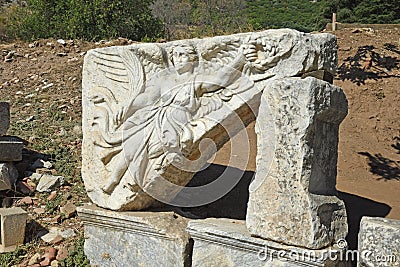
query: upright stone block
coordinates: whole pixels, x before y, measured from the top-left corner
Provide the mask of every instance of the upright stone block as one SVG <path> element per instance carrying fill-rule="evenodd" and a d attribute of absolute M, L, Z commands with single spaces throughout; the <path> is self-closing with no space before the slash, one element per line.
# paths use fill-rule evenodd
<path fill-rule="evenodd" d="M 187 229 L 194 241 L 192 264 L 193 267 L 207 267 L 222 266 L 226 267 L 247 266 L 257 267 L 272 266 L 288 267 L 319 266 L 331 267 L 338 266 L 348 266 L 342 261 L 341 256 L 345 254 L 344 248 L 339 248 L 334 246 L 330 246 L 319 250 L 313 250 L 292 246 L 285 245 L 280 243 L 252 237 L 246 228 L 244 221 L 225 219 L 218 219 L 210 218 L 210 219 L 190 221 Z"/>
<path fill-rule="evenodd" d="M 372 266 L 377 267 L 396 266 L 400 266 L 400 220 L 371 217 L 363 217 L 360 224 L 360 230 L 358 238 L 358 246 L 359 256 L 358 267 L 367 267 Z"/>
<path fill-rule="evenodd" d="M 0 136 L 5 135 L 9 127 L 10 123 L 10 106 L 8 102 L 0 102 Z"/>
<path fill-rule="evenodd" d="M 117 212 L 106 210 L 92 206 L 85 206 L 83 207 L 78 207 L 78 214 L 84 223 L 85 241 L 84 247 L 85 253 L 90 261 L 91 265 L 106 266 L 136 266 L 151 267 L 166 266 L 177 267 L 190 266 L 192 245 L 186 232 L 187 221 L 181 217 L 172 212 Z"/>
<path fill-rule="evenodd" d="M 309 77 L 304 79 L 296 78 L 279 79 L 266 82 L 256 123 L 257 143 L 258 147 L 255 179 L 250 186 L 250 194 L 246 221 L 248 229 L 252 235 L 286 244 L 314 249 L 318 249 L 328 246 L 338 240 L 347 237 L 347 221 L 344 203 L 336 197 L 336 176 L 338 133 L 339 124 L 347 114 L 347 100 L 341 89 L 330 84 L 314 78 Z"/>
<path fill-rule="evenodd" d="M 27 217 L 27 213 L 22 209 L 18 207 L 14 207 L 12 208 L 0 208 L 0 227 L 1 238 L 0 251 L 1 253 L 14 251 L 18 245 L 22 245 L 24 243 L 25 231 Z"/>

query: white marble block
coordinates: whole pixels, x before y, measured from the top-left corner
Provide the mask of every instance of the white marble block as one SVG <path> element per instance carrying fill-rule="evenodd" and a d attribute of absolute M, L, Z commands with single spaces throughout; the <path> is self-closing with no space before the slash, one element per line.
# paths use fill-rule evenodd
<path fill-rule="evenodd" d="M 360 229 L 358 239 L 358 250 L 359 254 L 358 267 L 367 267 L 371 266 L 378 267 L 385 267 L 390 266 L 396 267 L 400 266 L 400 220 L 382 218 L 372 217 L 363 217 L 360 223 Z"/>
<path fill-rule="evenodd" d="M 262 91 L 266 89 L 264 85 L 267 81 L 290 77 L 303 77 L 326 71 L 331 77 L 335 72 L 337 63 L 336 40 L 332 34 L 306 34 L 293 30 L 281 29 L 201 39 L 183 40 L 158 44 L 134 44 L 129 46 L 101 48 L 89 51 L 85 57 L 83 72 L 83 119 L 82 176 L 89 196 L 95 204 L 108 209 L 119 210 L 139 210 L 149 207 L 157 200 L 177 206 L 196 206 L 208 203 L 221 197 L 236 184 L 228 180 L 220 183 L 209 190 L 183 188 L 222 145 L 255 118 Z M 211 200 L 201 197 L 213 196 Z M 282 104 L 288 101 L 283 97 Z"/>
<path fill-rule="evenodd" d="M 338 134 L 339 125 L 347 113 L 347 101 L 342 89 L 312 77 L 308 77 L 304 79 L 296 78 L 279 79 L 266 82 L 262 97 L 256 124 L 257 142 L 257 155 L 255 180 L 251 183 L 246 221 L 247 227 L 252 235 L 286 244 L 313 249 L 319 249 L 333 244 L 347 235 L 347 221 L 344 203 L 336 197 L 336 177 Z"/>
<path fill-rule="evenodd" d="M 106 210 L 91 205 L 89 206 L 78 207 L 78 214 L 84 224 L 85 239 L 84 248 L 85 254 L 89 259 L 91 266 L 111 267 L 118 266 L 131 266 L 154 267 L 164 266 L 173 267 L 179 267 L 190 266 L 192 245 L 186 232 L 187 220 L 179 216 L 172 212 L 118 212 Z"/>

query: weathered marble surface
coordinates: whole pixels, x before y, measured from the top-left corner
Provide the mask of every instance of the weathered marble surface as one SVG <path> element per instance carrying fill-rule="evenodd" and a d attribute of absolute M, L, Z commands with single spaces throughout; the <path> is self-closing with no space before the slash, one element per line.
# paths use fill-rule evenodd
<path fill-rule="evenodd" d="M 187 228 L 194 241 L 192 264 L 193 267 L 201 267 L 222 266 L 226 267 L 241 266 L 279 266 L 286 267 L 309 266 L 347 266 L 343 263 L 339 262 L 339 255 L 343 251 L 335 247 L 328 247 L 322 250 L 311 250 L 303 248 L 291 246 L 287 246 L 282 244 L 253 237 L 249 234 L 243 221 L 224 219 L 211 219 L 190 221 Z"/>
<path fill-rule="evenodd" d="M 18 178 L 18 172 L 16 168 L 13 164 L 12 162 L 6 162 L 4 163 L 0 163 L 0 191 L 3 190 L 15 189 L 15 184 Z"/>
<path fill-rule="evenodd" d="M 192 245 L 186 232 L 187 220 L 179 216 L 172 212 L 117 212 L 106 210 L 91 205 L 89 206 L 78 207 L 78 214 L 84 224 L 85 241 L 84 248 L 85 254 L 88 258 L 92 266 L 96 265 L 101 267 L 110 266 L 154 267 L 165 266 L 190 266 L 191 254 Z"/>
<path fill-rule="evenodd" d="M 336 197 L 336 177 L 338 134 L 339 123 L 343 120 L 347 113 L 347 101 L 343 92 L 340 88 L 315 78 L 308 77 L 304 79 L 294 78 L 277 79 L 266 83 L 256 123 L 257 143 L 257 155 L 255 179 L 250 186 L 250 193 L 246 221 L 248 229 L 253 235 L 287 244 L 314 249 L 318 249 L 328 246 L 338 240 L 347 237 L 347 219 L 344 203 Z M 274 128 L 275 134 L 270 134 Z"/>
<path fill-rule="evenodd" d="M 9 127 L 10 123 L 10 106 L 8 102 L 0 102 L 0 136 L 5 135 Z"/>
<path fill-rule="evenodd" d="M 189 180 L 224 143 L 253 120 L 266 80 L 297 76 L 306 76 L 319 70 L 333 75 L 337 64 L 336 41 L 334 36 L 327 34 L 312 35 L 284 29 L 209 38 L 177 41 L 163 44 L 135 44 L 130 46 L 104 48 L 89 51 L 85 58 L 83 73 L 83 117 L 82 174 L 89 197 L 99 206 L 116 210 L 138 210 L 151 206 L 155 199 L 181 206 L 192 206 L 204 204 L 213 200 L 200 198 L 212 194 L 204 191 L 194 192 L 185 188 L 180 201 L 173 198 Z M 234 180 L 231 186 L 216 193 L 215 200 L 235 185 Z M 200 141 L 209 138 L 215 143 L 199 147 Z"/>
<path fill-rule="evenodd" d="M 358 266 L 363 267 L 367 267 L 372 266 L 376 267 L 387 266 L 400 266 L 400 220 L 371 217 L 363 217 L 360 224 L 360 229 L 358 239 L 358 245 L 359 257 Z"/>

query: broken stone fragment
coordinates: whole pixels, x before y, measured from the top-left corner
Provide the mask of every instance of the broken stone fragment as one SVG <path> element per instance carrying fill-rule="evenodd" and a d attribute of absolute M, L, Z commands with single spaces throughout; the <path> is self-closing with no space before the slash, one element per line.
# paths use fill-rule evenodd
<path fill-rule="evenodd" d="M 62 176 L 55 176 L 47 174 L 43 174 L 41 177 L 37 186 L 36 189 L 39 192 L 50 192 L 55 189 L 56 189 L 64 183 L 64 177 Z"/>
<path fill-rule="evenodd" d="M 76 211 L 76 207 L 72 202 L 68 202 L 65 206 L 60 207 L 60 211 L 67 219 L 73 217 L 75 215 Z"/>
<path fill-rule="evenodd" d="M 2 190 L 6 190 L 13 189 L 18 178 L 18 172 L 13 163 L 9 162 L 5 163 L 0 163 L 0 191 Z"/>
<path fill-rule="evenodd" d="M 0 136 L 3 135 L 5 135 L 10 125 L 10 104 L 7 102 L 0 102 Z"/>

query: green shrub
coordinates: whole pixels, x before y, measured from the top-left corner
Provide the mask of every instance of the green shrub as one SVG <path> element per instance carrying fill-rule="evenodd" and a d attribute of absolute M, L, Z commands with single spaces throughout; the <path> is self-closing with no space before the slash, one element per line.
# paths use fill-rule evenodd
<path fill-rule="evenodd" d="M 27 0 L 25 5 L 19 5 L 7 8 L 2 14 L 6 13 L 4 24 L 5 32 L 9 38 L 18 38 L 29 40 L 40 38 L 57 38 L 95 40 L 119 37 L 123 37 L 135 40 L 140 40 L 144 38 L 157 38 L 162 34 L 160 21 L 152 17 L 149 7 L 151 0 L 131 0 Z"/>

